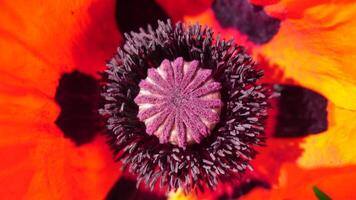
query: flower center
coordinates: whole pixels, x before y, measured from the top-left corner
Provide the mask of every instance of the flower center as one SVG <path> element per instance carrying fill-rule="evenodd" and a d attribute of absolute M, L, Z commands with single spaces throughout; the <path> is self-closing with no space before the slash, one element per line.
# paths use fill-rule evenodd
<path fill-rule="evenodd" d="M 188 101 L 189 103 L 189 96 L 185 95 L 180 91 L 175 91 L 177 92 L 173 92 L 173 93 L 169 98 L 169 102 L 175 106 L 176 108 L 180 108 L 185 106 L 185 103 L 186 105 Z"/>
<path fill-rule="evenodd" d="M 158 137 L 161 143 L 165 143 L 169 142 L 184 148 L 189 144 L 195 143 L 199 143 L 203 138 L 208 136 L 219 120 L 219 116 L 222 104 L 219 91 L 221 87 L 220 83 L 213 80 L 211 70 L 200 68 L 198 61 L 186 62 L 180 57 L 172 62 L 164 60 L 158 68 L 152 68 L 148 70 L 148 77 L 140 82 L 140 91 L 135 100 L 139 107 L 138 118 L 145 123 L 147 133 Z"/>

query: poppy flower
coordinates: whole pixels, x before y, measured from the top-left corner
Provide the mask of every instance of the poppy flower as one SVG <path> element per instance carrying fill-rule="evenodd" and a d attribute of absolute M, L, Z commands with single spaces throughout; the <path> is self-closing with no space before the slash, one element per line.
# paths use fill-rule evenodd
<path fill-rule="evenodd" d="M 94 96 L 86 94 L 79 98 L 71 94 L 83 94 L 82 84 L 76 89 L 73 85 L 79 82 L 69 80 L 69 87 L 62 88 L 63 82 L 71 75 L 83 78 L 85 86 L 100 78 L 97 73 L 105 69 L 103 63 L 114 53 L 117 46 L 124 40 L 117 29 L 115 18 L 115 8 L 119 27 L 123 33 L 131 30 L 131 26 L 139 27 L 146 26 L 147 21 L 143 22 L 119 24 L 136 18 L 127 16 L 131 13 L 120 10 L 120 1 L 116 3 L 110 0 L 98 1 L 79 1 L 52 1 L 48 2 L 32 1 L 25 2 L 13 1 L 1 1 L 0 6 L 1 37 L 0 41 L 1 81 L 0 85 L 1 129 L 0 153 L 2 157 L 0 190 L 1 196 L 5 199 L 16 199 L 20 198 L 33 199 L 100 199 L 104 198 L 121 174 L 120 164 L 113 161 L 109 148 L 105 143 L 104 136 L 92 131 L 90 139 L 82 139 L 75 134 L 87 129 L 97 130 L 95 119 L 80 118 L 71 113 L 73 105 L 69 111 L 65 109 L 66 104 L 73 101 L 88 102 Z M 237 12 L 221 12 L 218 16 L 219 6 L 226 7 L 230 1 L 165 1 L 157 0 L 154 6 L 144 8 L 147 10 L 161 8 L 156 12 L 150 12 L 144 18 L 156 20 L 154 15 L 158 13 L 162 16 L 166 14 L 175 21 L 196 22 L 209 25 L 216 32 L 220 32 L 224 38 L 234 37 L 236 42 L 245 46 L 266 72 L 263 80 L 267 83 L 279 83 L 290 92 L 294 92 L 293 87 L 282 84 L 292 84 L 311 89 L 327 97 L 328 125 L 327 130 L 323 127 L 318 135 L 309 135 L 303 138 L 275 138 L 275 129 L 268 133 L 267 146 L 258 149 L 259 153 L 251 165 L 255 168 L 254 172 L 248 172 L 240 185 L 219 186 L 215 191 L 202 194 L 205 199 L 240 197 L 251 199 L 310 199 L 320 194 L 319 190 L 332 198 L 349 199 L 354 197 L 351 186 L 355 178 L 355 157 L 353 149 L 356 140 L 352 134 L 356 127 L 352 123 L 355 118 L 355 71 L 352 67 L 354 45 L 352 41 L 355 7 L 352 1 L 329 2 L 325 1 L 272 1 L 251 0 L 257 11 L 265 11 L 262 22 L 252 21 L 253 26 L 249 26 L 235 19 L 233 24 L 221 21 L 231 19 L 229 15 Z M 76 121 L 85 124 L 76 128 L 59 126 L 61 122 Z M 187 197 L 178 192 L 170 195 L 171 199 L 197 198 L 193 195 Z M 314 95 L 307 93 L 312 101 L 319 98 Z M 58 94 L 69 94 L 70 101 Z M 261 28 L 260 34 L 256 34 L 256 29 Z M 91 110 L 96 107 L 89 103 Z M 248 4 L 240 4 L 249 9 Z M 287 129 L 282 129 L 281 136 Z M 319 99 L 321 104 L 326 102 Z M 244 190 L 246 183 L 248 188 Z"/>

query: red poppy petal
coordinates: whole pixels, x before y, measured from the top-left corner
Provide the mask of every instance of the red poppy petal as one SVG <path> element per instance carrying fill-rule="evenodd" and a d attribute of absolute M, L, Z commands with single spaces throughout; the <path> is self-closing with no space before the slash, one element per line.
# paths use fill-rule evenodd
<path fill-rule="evenodd" d="M 250 3 L 256 5 L 265 6 L 275 4 L 279 2 L 281 0 L 249 0 Z"/>
<path fill-rule="evenodd" d="M 347 109 L 356 110 L 356 75 L 356 71 L 354 65 L 356 46 L 352 35 L 356 35 L 356 21 L 352 19 L 356 18 L 356 4 L 352 1 L 340 1 L 332 3 L 321 1 L 281 1 L 280 3 L 265 7 L 273 15 L 284 15 L 280 30 L 276 36 L 268 43 L 254 50 L 256 54 L 262 54 L 271 62 L 278 65 L 284 70 L 284 74 L 286 78 L 290 78 L 295 80 L 305 87 L 310 88 L 321 93 L 337 106 Z"/>
<path fill-rule="evenodd" d="M 99 138 L 93 143 L 76 147 L 70 140 L 64 139 L 62 134 L 54 123 L 60 110 L 54 101 L 54 97 L 58 81 L 62 73 L 76 69 L 93 75 L 102 69 L 106 59 L 114 52 L 120 37 L 115 25 L 114 10 L 115 1 L 111 0 L 100 1 L 96 0 L 84 1 L 33 1 L 0 1 L 0 21 L 2 25 L 0 29 L 0 77 L 1 81 L 0 86 L 0 149 L 2 160 L 0 178 L 0 192 L 3 199 L 103 199 L 119 175 L 118 165 L 112 161 L 112 155 L 103 138 Z"/>
<path fill-rule="evenodd" d="M 37 125 L 39 128 L 48 124 L 53 123 L 58 115 L 59 111 L 58 106 L 54 103 L 52 99 L 35 90 L 25 89 L 12 87 L 11 90 L 6 88 L 5 89 L 0 87 L 0 106 L 1 110 L 0 117 L 0 129 L 4 127 L 13 126 L 33 126 Z M 24 133 L 19 132 L 18 134 L 31 134 L 30 132 Z"/>
<path fill-rule="evenodd" d="M 356 164 L 356 154 L 355 150 L 356 140 L 356 135 L 354 134 L 356 131 L 356 124 L 353 122 L 356 118 L 356 112 L 340 108 L 333 105 L 328 105 L 329 120 L 329 126 L 328 130 L 320 134 L 316 135 L 308 136 L 305 140 L 301 146 L 304 150 L 303 155 L 299 158 L 298 163 L 299 165 L 304 167 L 313 168 L 323 166 L 341 166 L 353 164 Z"/>
<path fill-rule="evenodd" d="M 285 164 L 281 170 L 278 184 L 273 187 L 271 191 L 259 189 L 253 191 L 244 197 L 244 199 L 288 199 L 292 200 L 303 199 L 317 199 L 313 189 L 314 185 L 333 199 L 354 199 L 356 196 L 354 193 L 354 185 L 356 182 L 356 166 L 347 166 L 339 168 L 322 168 L 311 170 L 307 170 L 300 168 L 293 164 Z"/>
<path fill-rule="evenodd" d="M 53 97 L 56 83 L 59 77 L 62 72 L 71 70 L 75 68 L 79 69 L 87 73 L 94 74 L 103 69 L 105 60 L 113 53 L 120 40 L 120 37 L 115 25 L 114 9 L 115 2 L 111 0 L 100 1 L 94 0 L 87 1 L 81 0 L 72 2 L 54 1 L 43 2 L 41 1 L 2 1 L 0 4 L 0 19 L 2 26 L 0 30 L 0 49 L 1 73 L 6 84 L 20 85 L 37 89 Z"/>
<path fill-rule="evenodd" d="M 182 20 L 183 17 L 189 15 L 196 15 L 204 11 L 212 6 L 213 0 L 193 0 L 195 1 L 187 0 L 182 0 L 178 1 L 174 0 L 156 0 L 156 1 L 165 11 L 174 21 Z"/>
<path fill-rule="evenodd" d="M 56 139 L 42 141 L 40 145 L 36 148 L 34 159 L 37 168 L 25 197 L 31 199 L 49 199 L 53 198 L 58 199 L 103 199 L 120 174 L 118 167 L 113 161 L 109 162 L 111 155 L 108 147 L 103 145 L 104 139 L 99 140 L 95 143 L 91 143 L 74 149 L 71 142 L 67 140 L 60 140 Z"/>
<path fill-rule="evenodd" d="M 2 163 L 0 169 L 0 192 L 3 199 L 18 199 L 22 198 L 29 199 L 103 199 L 114 183 L 120 175 L 119 166 L 111 159 L 112 155 L 107 145 L 104 138 L 98 138 L 95 142 L 79 147 L 75 147 L 71 141 L 66 139 L 59 139 L 60 131 L 53 125 L 49 125 L 41 127 L 28 125 L 30 126 L 7 127 L 9 128 L 2 127 L 0 135 L 2 139 L 0 142 L 0 153 L 2 157 Z M 21 134 L 30 132 L 32 134 Z"/>

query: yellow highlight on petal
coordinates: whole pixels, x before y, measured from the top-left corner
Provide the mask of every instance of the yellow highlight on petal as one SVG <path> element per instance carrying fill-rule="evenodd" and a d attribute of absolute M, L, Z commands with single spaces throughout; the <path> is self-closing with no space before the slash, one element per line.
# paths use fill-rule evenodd
<path fill-rule="evenodd" d="M 282 68 L 286 77 L 294 80 L 304 86 L 319 92 L 325 96 L 337 106 L 352 110 L 356 110 L 356 69 L 353 64 L 356 59 L 356 49 L 355 40 L 352 36 L 356 34 L 356 21 L 354 20 L 356 16 L 356 4 L 352 2 L 346 3 L 331 4 L 327 3 L 312 7 L 303 11 L 299 18 L 288 18 L 283 20 L 278 34 L 268 43 L 257 48 L 253 49 L 255 55 L 261 54 L 267 58 L 271 63 L 276 64 Z"/>
<path fill-rule="evenodd" d="M 196 196 L 191 193 L 192 194 L 185 195 L 181 189 L 180 189 L 175 192 L 170 192 L 168 196 L 168 200 L 197 200 Z"/>
<path fill-rule="evenodd" d="M 322 133 L 316 135 L 312 135 L 306 138 L 305 142 L 301 146 L 304 151 L 298 161 L 299 165 L 306 168 L 310 168 L 328 166 L 342 166 L 347 165 L 356 164 L 356 150 L 355 152 L 356 144 L 356 111 L 349 110 L 332 105 L 328 106 L 329 121 L 329 125 L 328 130 Z"/>

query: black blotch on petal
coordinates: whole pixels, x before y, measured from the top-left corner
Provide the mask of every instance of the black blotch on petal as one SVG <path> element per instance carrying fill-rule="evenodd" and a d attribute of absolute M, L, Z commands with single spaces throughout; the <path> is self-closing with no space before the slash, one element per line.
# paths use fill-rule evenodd
<path fill-rule="evenodd" d="M 326 130 L 328 126 L 327 119 L 327 99 L 320 94 L 311 90 L 301 87 L 297 86 L 285 85 L 276 85 L 276 90 L 280 92 L 280 97 L 277 104 L 278 108 L 278 112 L 275 132 L 274 136 L 279 137 L 295 137 L 304 136 L 308 134 L 313 134 L 322 132 Z"/>
<path fill-rule="evenodd" d="M 231 198 L 228 194 L 224 193 L 226 194 L 220 195 L 218 198 L 217 196 L 217 200 L 231 200 Z"/>
<path fill-rule="evenodd" d="M 133 180 L 129 179 L 125 177 L 121 177 L 115 184 L 108 194 L 105 199 L 108 200 L 116 200 L 120 199 L 125 200 L 165 200 L 167 199 L 167 197 L 155 193 L 142 190 L 136 188 L 136 182 Z"/>
<path fill-rule="evenodd" d="M 266 14 L 263 7 L 250 4 L 248 0 L 216 0 L 213 4 L 213 10 L 217 19 L 222 26 L 226 28 L 234 28 L 238 29 L 241 33 L 246 34 L 251 41 L 257 44 L 262 44 L 266 43 L 271 40 L 278 31 L 280 27 L 280 20 L 272 17 Z"/>
<path fill-rule="evenodd" d="M 168 17 L 164 10 L 153 0 L 116 0 L 116 21 L 119 29 L 122 33 L 127 32 L 134 31 L 138 31 L 140 27 L 147 27 L 148 24 L 154 25 L 157 24 L 157 20 L 167 21 Z"/>
<path fill-rule="evenodd" d="M 253 179 L 239 186 L 234 188 L 232 196 L 233 199 L 238 198 L 248 193 L 254 189 L 254 188 L 259 187 L 267 189 L 270 189 L 271 186 L 270 185 L 268 182 L 261 180 Z"/>
<path fill-rule="evenodd" d="M 59 81 L 55 96 L 55 101 L 59 104 L 61 111 L 55 123 L 63 132 L 65 137 L 69 138 L 77 145 L 81 145 L 90 142 L 101 128 L 102 127 L 99 122 L 100 117 L 97 111 L 99 106 L 98 104 L 100 98 L 99 94 L 100 90 L 99 86 L 96 80 L 90 76 L 77 71 L 63 74 Z"/>

